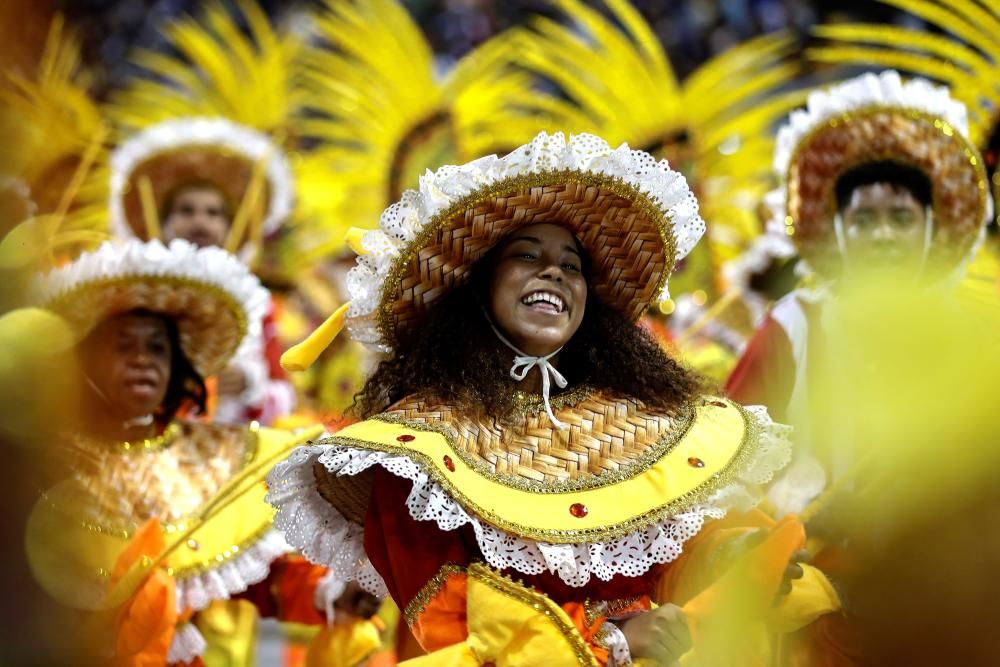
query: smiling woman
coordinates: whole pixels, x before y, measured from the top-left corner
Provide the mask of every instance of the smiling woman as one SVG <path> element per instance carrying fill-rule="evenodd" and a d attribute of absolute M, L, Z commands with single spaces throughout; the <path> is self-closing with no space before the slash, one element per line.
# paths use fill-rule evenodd
<path fill-rule="evenodd" d="M 394 598 L 428 657 L 420 664 L 629 664 L 633 657 L 668 665 L 691 648 L 690 622 L 708 650 L 711 607 L 700 594 L 719 597 L 720 545 L 772 524 L 753 510 L 757 491 L 790 457 L 787 429 L 772 422 L 764 411 L 703 394 L 700 380 L 665 354 L 635 322 L 651 304 L 666 296 L 667 276 L 705 229 L 684 177 L 642 151 L 611 147 L 595 136 L 542 135 L 503 158 L 492 156 L 423 176 L 420 191 L 409 191 L 382 215 L 379 229 L 365 235 L 357 265 L 347 278 L 352 298 L 345 323 L 354 337 L 388 354 L 357 399 L 361 421 L 316 444 L 298 449 L 270 473 L 268 498 L 278 509 L 274 523 L 305 556 L 330 567 L 333 575 Z M 770 606 L 800 535 L 793 529 L 769 544 L 770 563 L 759 568 L 761 619 Z"/>

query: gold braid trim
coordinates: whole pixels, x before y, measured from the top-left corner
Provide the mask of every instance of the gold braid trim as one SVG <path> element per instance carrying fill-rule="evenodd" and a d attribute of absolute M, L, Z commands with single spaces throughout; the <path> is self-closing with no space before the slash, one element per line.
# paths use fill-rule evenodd
<path fill-rule="evenodd" d="M 410 601 L 403 610 L 403 615 L 408 625 L 412 627 L 421 613 L 425 610 L 427 606 L 440 592 L 448 578 L 467 572 L 465 568 L 453 563 L 446 563 L 418 592 Z"/>
<path fill-rule="evenodd" d="M 726 404 L 739 411 L 744 424 L 744 431 L 741 443 L 731 458 L 720 470 L 686 493 L 667 499 L 658 507 L 611 525 L 579 529 L 541 529 L 508 521 L 496 512 L 472 502 L 442 471 L 430 457 L 409 447 L 379 443 L 343 436 L 335 436 L 319 441 L 319 445 L 336 446 L 368 451 L 377 451 L 408 458 L 418 464 L 425 473 L 469 513 L 504 531 L 523 538 L 552 543 L 561 544 L 614 540 L 643 529 L 657 522 L 676 515 L 707 499 L 718 490 L 736 482 L 754 459 L 761 445 L 761 431 L 757 420 L 738 404 L 727 400 Z"/>
<path fill-rule="evenodd" d="M 589 667 L 597 667 L 598 663 L 577 628 L 570 622 L 561 608 L 547 596 L 505 577 L 482 563 L 473 563 L 468 569 L 467 573 L 470 578 L 488 586 L 500 594 L 526 605 L 545 615 L 561 633 L 565 637 L 577 659 L 577 664 Z"/>

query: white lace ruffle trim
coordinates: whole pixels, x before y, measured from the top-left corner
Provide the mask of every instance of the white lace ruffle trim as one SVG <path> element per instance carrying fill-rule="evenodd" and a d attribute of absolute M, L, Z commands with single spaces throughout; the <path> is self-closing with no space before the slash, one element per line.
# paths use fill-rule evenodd
<path fill-rule="evenodd" d="M 665 160 L 658 161 L 644 151 L 632 150 L 626 143 L 614 149 L 601 138 L 588 134 L 570 135 L 568 139 L 560 132 L 549 134 L 541 132 L 533 140 L 502 157 L 489 155 L 460 166 L 447 165 L 420 177 L 419 189 L 405 191 L 400 200 L 387 208 L 380 217 L 378 229 L 367 232 L 361 240 L 365 251 L 348 274 L 346 280 L 351 302 L 346 325 L 354 339 L 383 352 L 389 348 L 372 316 L 379 306 L 384 287 L 398 258 L 435 218 L 440 213 L 455 203 L 476 192 L 485 192 L 495 184 L 509 178 L 548 171 L 570 171 L 582 174 L 599 174 L 619 179 L 643 193 L 669 219 L 676 246 L 677 260 L 683 258 L 695 245 L 705 231 L 705 223 L 699 214 L 697 201 L 682 174 L 672 169 Z M 668 299 L 668 292 L 664 291 L 659 300 Z"/>
<path fill-rule="evenodd" d="M 183 663 L 190 662 L 204 653 L 207 645 L 206 641 L 195 625 L 189 621 L 177 626 L 168 653 L 167 660 L 168 664 Z"/>
<path fill-rule="evenodd" d="M 110 175 L 108 207 L 111 229 L 119 239 L 135 239 L 135 233 L 127 218 L 124 205 L 124 195 L 136 170 L 150 159 L 186 149 L 209 148 L 238 156 L 251 163 L 266 161 L 265 168 L 268 190 L 268 206 L 261 224 L 265 235 L 275 232 L 292 212 L 295 203 L 294 178 L 290 165 L 280 147 L 268 136 L 252 128 L 240 125 L 224 118 L 187 117 L 163 121 L 136 133 L 114 150 L 110 157 Z"/>
<path fill-rule="evenodd" d="M 774 162 L 774 168 L 780 176 L 786 175 L 793 156 L 800 143 L 812 134 L 815 129 L 832 118 L 851 112 L 874 107 L 891 108 L 921 112 L 941 119 L 966 138 L 969 132 L 967 110 L 964 104 L 952 98 L 948 87 L 935 85 L 927 79 L 919 78 L 904 81 L 899 73 L 893 70 L 886 70 L 879 73 L 867 73 L 824 89 L 818 89 L 809 94 L 805 108 L 793 111 L 777 133 Z"/>
<path fill-rule="evenodd" d="M 434 521 L 442 531 L 452 531 L 469 524 L 473 529 L 480 551 L 491 566 L 534 576 L 546 571 L 557 574 L 568 586 L 583 587 L 592 576 L 606 581 L 617 575 L 638 577 L 655 565 L 672 561 L 681 555 L 684 543 L 699 532 L 706 518 L 722 518 L 728 509 L 747 510 L 756 504 L 761 494 L 750 486 L 766 483 L 791 460 L 790 428 L 773 422 L 761 406 L 747 408 L 761 438 L 756 455 L 739 475 L 737 481 L 718 490 L 703 502 L 677 515 L 668 517 L 616 540 L 573 544 L 551 544 L 520 537 L 499 529 L 470 514 L 409 457 L 334 445 L 315 445 L 298 448 L 270 473 L 268 501 L 277 509 L 274 523 L 291 545 L 312 561 L 329 567 L 345 580 L 357 579 L 364 588 L 377 595 L 385 595 L 385 586 L 363 554 L 363 528 L 347 520 L 317 493 L 313 467 L 318 462 L 333 476 L 356 475 L 375 465 L 414 483 L 406 502 L 411 517 L 418 521 Z"/>
<path fill-rule="evenodd" d="M 200 611 L 214 601 L 228 599 L 233 595 L 245 591 L 249 586 L 264 580 L 268 576 L 272 562 L 292 549 L 278 531 L 269 530 L 257 541 L 245 549 L 238 555 L 207 571 L 177 580 L 177 603 L 179 612 L 188 609 Z"/>
<path fill-rule="evenodd" d="M 182 239 L 175 239 L 167 245 L 158 240 L 146 242 L 133 239 L 128 241 L 106 242 L 93 251 L 82 253 L 74 262 L 37 277 L 32 285 L 34 302 L 44 306 L 90 283 L 119 279 L 177 279 L 199 283 L 226 294 L 239 305 L 246 323 L 247 330 L 236 355 L 245 356 L 262 347 L 262 323 L 269 307 L 270 295 L 253 273 L 233 255 L 220 248 L 212 247 L 200 248 Z"/>

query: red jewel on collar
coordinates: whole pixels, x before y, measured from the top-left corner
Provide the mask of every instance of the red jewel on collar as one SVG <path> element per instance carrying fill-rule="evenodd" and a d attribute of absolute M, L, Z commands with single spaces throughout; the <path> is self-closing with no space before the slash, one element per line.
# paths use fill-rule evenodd
<path fill-rule="evenodd" d="M 450 456 L 446 455 L 443 458 L 444 466 L 451 472 L 455 472 L 455 465 L 453 461 Z"/>
<path fill-rule="evenodd" d="M 586 516 L 589 512 L 587 506 L 581 503 L 575 503 L 570 506 L 569 510 L 572 516 L 578 518 L 582 518 Z"/>
<path fill-rule="evenodd" d="M 689 457 L 688 460 L 689 465 L 696 468 L 703 468 L 705 465 L 704 461 L 699 458 L 695 457 Z"/>
<path fill-rule="evenodd" d="M 415 436 L 409 434 L 405 434 L 399 436 L 396 438 L 398 442 L 410 442 L 415 440 Z"/>

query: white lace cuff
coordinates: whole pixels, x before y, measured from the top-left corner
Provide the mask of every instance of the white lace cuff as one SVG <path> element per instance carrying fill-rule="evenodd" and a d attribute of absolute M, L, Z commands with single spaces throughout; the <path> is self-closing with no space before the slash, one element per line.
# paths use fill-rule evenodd
<path fill-rule="evenodd" d="M 598 642 L 608 650 L 609 656 L 607 667 L 621 667 L 633 664 L 630 649 L 626 638 L 622 630 L 616 625 L 609 621 L 605 621 L 602 625 L 597 638 Z"/>
<path fill-rule="evenodd" d="M 167 655 L 167 664 L 182 663 L 187 663 L 202 655 L 207 647 L 206 641 L 194 624 L 190 622 L 185 622 L 177 627 Z"/>
<path fill-rule="evenodd" d="M 249 586 L 264 580 L 269 574 L 271 563 L 279 557 L 290 551 L 288 544 L 279 532 L 270 529 L 258 540 L 239 554 L 219 566 L 198 574 L 177 579 L 176 583 L 178 612 L 188 609 L 196 611 L 203 609 L 215 600 L 228 599 L 233 595 L 245 591 Z"/>

